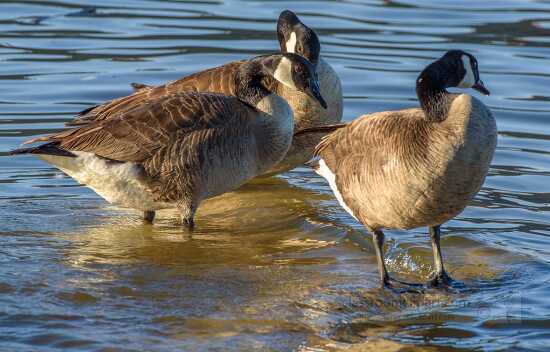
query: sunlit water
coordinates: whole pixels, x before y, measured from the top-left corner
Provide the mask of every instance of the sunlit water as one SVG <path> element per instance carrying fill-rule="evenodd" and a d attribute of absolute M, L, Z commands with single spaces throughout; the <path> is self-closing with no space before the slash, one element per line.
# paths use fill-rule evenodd
<path fill-rule="evenodd" d="M 41 1 L 0 1 L 0 351 L 75 349 L 92 351 L 253 350 L 351 350 L 396 351 L 402 349 L 423 351 L 508 350 L 547 350 L 550 335 L 550 4 L 540 1 L 208 1 L 137 1 L 45 0 Z M 177 226 L 172 211 L 163 212 L 154 227 L 142 225 L 139 213 L 114 207 L 58 171 L 32 157 L 7 157 L 7 152 L 31 136 L 59 130 L 74 113 L 93 104 L 130 93 L 129 82 L 160 83 L 225 62 L 277 50 L 274 31 L 278 12 L 290 7 L 321 35 L 323 54 L 342 78 L 345 96 L 346 121 L 368 112 L 416 106 L 413 81 L 421 68 L 450 48 L 466 49 L 477 55 L 484 81 L 494 94 L 481 98 L 496 114 L 500 133 L 496 155 L 486 184 L 471 206 L 457 218 L 445 225 L 443 243 L 447 264 L 453 276 L 465 283 L 467 288 L 456 293 L 435 292 L 397 295 L 379 290 L 374 253 L 365 230 L 338 206 L 324 181 L 306 168 L 299 168 L 280 177 L 252 184 L 203 204 L 197 218 L 197 230 L 191 238 Z M 425 228 L 408 232 L 388 231 L 388 268 L 409 280 L 426 280 L 431 269 L 431 252 Z"/>

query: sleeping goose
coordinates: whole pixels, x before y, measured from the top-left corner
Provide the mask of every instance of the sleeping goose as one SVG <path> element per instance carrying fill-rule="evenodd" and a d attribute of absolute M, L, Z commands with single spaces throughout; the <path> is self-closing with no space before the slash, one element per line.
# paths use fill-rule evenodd
<path fill-rule="evenodd" d="M 308 59 L 315 67 L 320 84 L 321 92 L 327 103 L 328 109 L 321 108 L 316 100 L 277 81 L 272 82 L 274 86 L 270 88 L 286 100 L 293 110 L 296 129 L 301 129 L 340 122 L 342 115 L 342 93 L 340 80 L 330 65 L 320 57 L 320 46 L 318 37 L 313 30 L 303 24 L 293 12 L 286 10 L 280 14 L 277 26 L 277 34 L 282 53 L 296 53 Z M 248 61 L 236 61 L 225 65 L 203 71 L 190 75 L 164 85 L 153 87 L 137 83 L 132 84 L 136 91 L 132 94 L 83 111 L 71 122 L 66 125 L 81 125 L 93 121 L 105 120 L 119 115 L 131 110 L 147 101 L 157 99 L 164 96 L 183 91 L 214 92 L 226 95 L 236 95 L 235 77 L 240 67 Z M 311 159 L 315 145 L 321 140 L 319 135 L 313 134 L 299 137 L 294 140 L 286 157 L 275 167 L 269 170 L 269 174 L 279 173 L 296 167 Z"/>
<path fill-rule="evenodd" d="M 429 227 L 435 267 L 435 273 L 430 283 L 433 287 L 450 285 L 452 280 L 445 270 L 440 245 L 440 226 L 461 213 L 483 184 L 495 149 L 497 138 L 496 124 L 491 112 L 480 100 L 467 94 L 453 94 L 446 91 L 448 87 L 472 88 L 484 94 L 489 94 L 479 77 L 478 64 L 473 55 L 459 50 L 452 50 L 425 68 L 416 80 L 416 91 L 421 107 L 397 111 L 388 111 L 369 114 L 361 117 L 325 137 L 315 150 L 318 158 L 312 161 L 317 173 L 326 179 L 342 207 L 372 233 L 375 247 L 380 277 L 383 286 L 391 287 L 391 279 L 387 272 L 383 257 L 384 229 L 411 229 L 424 226 Z M 315 128 L 304 132 L 315 132 Z"/>
<path fill-rule="evenodd" d="M 155 211 L 164 208 L 178 208 L 184 225 L 192 230 L 194 214 L 201 201 L 232 190 L 254 177 L 265 172 L 282 159 L 290 146 L 293 133 L 293 114 L 286 101 L 269 89 L 273 80 L 314 97 L 321 105 L 327 106 L 319 92 L 318 80 L 313 67 L 307 60 L 296 54 L 280 54 L 258 57 L 240 65 L 235 76 L 236 98 L 213 93 L 181 92 L 164 95 L 105 120 L 93 121 L 79 128 L 70 129 L 49 136 L 37 138 L 28 142 L 47 142 L 37 147 L 14 150 L 11 154 L 35 154 L 58 168 L 79 182 L 88 186 L 108 201 L 122 206 L 142 210 L 146 221 L 153 222 Z"/>

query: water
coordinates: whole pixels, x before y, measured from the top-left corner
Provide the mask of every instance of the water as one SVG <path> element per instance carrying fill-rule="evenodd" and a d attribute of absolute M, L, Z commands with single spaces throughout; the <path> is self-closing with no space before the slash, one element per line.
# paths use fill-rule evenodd
<path fill-rule="evenodd" d="M 390 351 L 546 350 L 550 339 L 550 112 L 548 88 L 550 77 L 550 4 L 542 1 L 245 1 L 100 1 L 82 0 L 0 1 L 0 351 L 52 350 L 117 351 L 227 350 Z M 444 227 L 443 249 L 452 275 L 466 283 L 467 291 L 400 296 L 379 290 L 374 252 L 365 230 L 339 207 L 324 181 L 303 167 L 280 177 L 247 185 L 240 190 L 205 203 L 198 213 L 196 233 L 191 238 L 179 229 L 170 211 L 162 212 L 155 227 L 142 226 L 139 213 L 114 207 L 54 169 L 32 157 L 6 157 L 6 152 L 32 136 L 60 130 L 77 110 L 130 93 L 129 82 L 160 83 L 225 62 L 277 50 L 274 31 L 277 14 L 284 8 L 291 8 L 320 33 L 324 56 L 343 78 L 346 121 L 368 112 L 415 106 L 414 81 L 419 69 L 451 47 L 469 50 L 477 56 L 484 81 L 494 94 L 484 99 L 497 117 L 500 134 L 495 159 L 484 187 L 468 210 Z M 408 280 L 425 280 L 431 269 L 431 253 L 425 228 L 408 232 L 388 231 L 388 267 Z"/>

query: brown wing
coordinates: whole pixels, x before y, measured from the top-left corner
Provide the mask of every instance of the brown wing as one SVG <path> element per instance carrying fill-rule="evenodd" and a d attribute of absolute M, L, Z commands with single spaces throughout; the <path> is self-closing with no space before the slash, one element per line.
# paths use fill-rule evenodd
<path fill-rule="evenodd" d="M 226 187 L 234 183 L 236 179 L 249 172 L 250 165 L 246 162 L 254 144 L 252 125 L 243 119 L 238 118 L 231 124 L 227 124 L 220 128 L 212 128 L 197 130 L 186 134 L 161 149 L 151 158 L 142 164 L 149 178 L 149 186 L 158 201 L 173 202 L 183 198 L 204 197 L 210 194 L 212 184 L 225 184 Z"/>
<path fill-rule="evenodd" d="M 407 109 L 409 110 L 382 112 L 363 116 L 323 138 L 315 150 L 315 155 L 320 156 L 332 172 L 336 174 L 335 182 L 345 202 L 354 212 L 355 216 L 359 216 L 362 208 L 361 203 L 373 194 L 370 189 L 400 175 L 395 173 L 397 164 L 401 170 L 411 170 L 425 164 L 415 160 L 427 160 L 432 125 L 423 119 L 423 112 L 419 109 Z"/>
<path fill-rule="evenodd" d="M 357 155 L 363 158 L 372 167 L 381 167 L 388 158 L 406 156 L 410 161 L 412 152 L 425 149 L 415 145 L 422 144 L 426 147 L 428 139 L 426 134 L 430 127 L 430 123 L 424 123 L 422 109 L 408 109 L 406 110 L 382 112 L 365 115 L 357 119 L 323 138 L 316 148 L 315 155 L 321 155 L 330 166 L 338 167 L 338 162 L 352 156 Z"/>
<path fill-rule="evenodd" d="M 166 96 L 140 105 L 129 111 L 103 121 L 92 122 L 82 127 L 68 130 L 40 139 L 67 151 L 79 151 L 90 152 L 105 158 L 120 161 L 142 162 L 153 157 L 159 150 L 173 144 L 191 134 L 198 131 L 212 129 L 230 125 L 237 125 L 250 115 L 251 109 L 237 99 L 216 94 L 189 92 L 183 92 Z"/>
<path fill-rule="evenodd" d="M 236 61 L 217 67 L 199 72 L 160 86 L 140 89 L 130 95 L 113 100 L 101 105 L 90 108 L 83 111 L 72 121 L 67 123 L 68 126 L 73 126 L 84 125 L 92 121 L 103 121 L 124 114 L 141 105 L 178 92 L 190 91 L 220 93 L 226 95 L 235 96 L 235 74 L 243 61 Z"/>

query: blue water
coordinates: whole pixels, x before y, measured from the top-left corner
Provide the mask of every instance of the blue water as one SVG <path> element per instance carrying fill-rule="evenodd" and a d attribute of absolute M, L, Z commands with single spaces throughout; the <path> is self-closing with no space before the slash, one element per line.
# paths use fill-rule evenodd
<path fill-rule="evenodd" d="M 550 3 L 542 1 L 329 1 L 88 1 L 13 1 L 0 1 L 0 351 L 136 351 L 211 350 L 306 351 L 458 351 L 481 350 L 502 351 L 547 351 L 550 335 L 550 94 Z M 291 8 L 321 36 L 322 54 L 343 79 L 346 121 L 365 113 L 416 106 L 414 78 L 425 65 L 452 47 L 470 51 L 478 58 L 482 77 L 493 95 L 481 99 L 494 111 L 500 131 L 498 149 L 485 185 L 468 210 L 444 226 L 443 251 L 452 275 L 466 283 L 467 291 L 400 296 L 379 290 L 374 252 L 365 230 L 339 207 L 324 181 L 304 167 L 268 181 L 256 182 L 207 203 L 199 210 L 196 233 L 191 237 L 178 228 L 171 211 L 163 212 L 154 228 L 142 226 L 139 213 L 111 206 L 55 169 L 32 157 L 8 157 L 6 152 L 33 136 L 60 130 L 76 111 L 131 92 L 129 82 L 156 84 L 223 63 L 277 50 L 275 23 L 280 10 Z M 407 232 L 388 231 L 387 259 L 390 270 L 409 280 L 425 280 L 431 269 L 431 252 L 425 228 Z"/>

